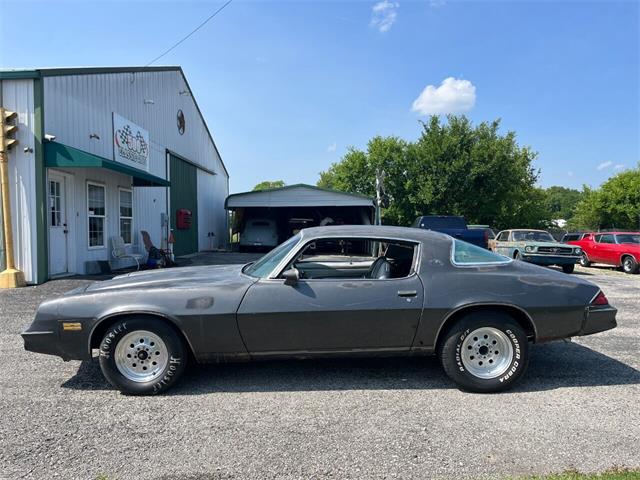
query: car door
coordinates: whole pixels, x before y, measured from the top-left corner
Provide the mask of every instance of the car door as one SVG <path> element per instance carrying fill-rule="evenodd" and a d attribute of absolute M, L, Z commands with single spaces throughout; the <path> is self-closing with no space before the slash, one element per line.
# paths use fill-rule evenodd
<path fill-rule="evenodd" d="M 495 252 L 503 255 L 510 256 L 508 251 L 508 247 L 509 231 L 503 231 L 498 234 L 495 241 L 495 246 L 494 250 Z"/>
<path fill-rule="evenodd" d="M 599 257 L 601 262 L 611 265 L 619 265 L 619 259 L 618 246 L 616 242 L 614 234 L 603 234 L 600 239 L 599 252 Z"/>
<path fill-rule="evenodd" d="M 250 287 L 237 311 L 237 320 L 242 337 L 249 352 L 254 355 L 267 354 L 288 354 L 310 352 L 405 351 L 410 349 L 421 317 L 425 289 L 416 273 L 403 278 L 375 279 L 361 278 L 301 279 L 294 285 L 286 285 L 282 278 L 262 278 Z"/>

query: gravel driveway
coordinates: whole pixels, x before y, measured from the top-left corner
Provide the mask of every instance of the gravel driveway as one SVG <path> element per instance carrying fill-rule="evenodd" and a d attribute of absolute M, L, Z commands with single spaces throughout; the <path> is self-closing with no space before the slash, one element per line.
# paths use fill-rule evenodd
<path fill-rule="evenodd" d="M 619 312 L 619 329 L 569 342 L 534 345 L 528 374 L 514 391 L 493 395 L 467 394 L 453 388 L 434 359 L 391 359 L 269 362 L 252 364 L 192 366 L 179 386 L 162 397 L 135 398 L 118 394 L 103 380 L 96 361 L 64 363 L 58 358 L 24 352 L 19 332 L 28 325 L 39 302 L 87 282 L 83 279 L 56 280 L 40 286 L 0 292 L 0 478 L 153 478 L 176 479 L 278 478 L 429 478 L 493 477 L 562 471 L 571 468 L 592 472 L 616 466 L 640 468 L 640 277 L 592 269 L 578 271 L 602 287 Z"/>

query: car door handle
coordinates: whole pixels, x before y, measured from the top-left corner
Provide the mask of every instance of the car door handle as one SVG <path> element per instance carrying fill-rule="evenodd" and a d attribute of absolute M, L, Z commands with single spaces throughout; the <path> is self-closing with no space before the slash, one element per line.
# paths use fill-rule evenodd
<path fill-rule="evenodd" d="M 398 296 L 401 297 L 414 297 L 417 295 L 417 291 L 415 290 L 402 290 L 398 291 Z"/>

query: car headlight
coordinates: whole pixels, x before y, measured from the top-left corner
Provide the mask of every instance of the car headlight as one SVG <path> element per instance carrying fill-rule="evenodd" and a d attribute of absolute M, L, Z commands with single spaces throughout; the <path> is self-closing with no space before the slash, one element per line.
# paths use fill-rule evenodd
<path fill-rule="evenodd" d="M 582 253 L 582 249 L 578 247 L 579 248 L 575 248 L 575 254 L 579 254 L 578 255 Z"/>
<path fill-rule="evenodd" d="M 533 246 L 525 246 L 525 252 L 533 252 L 535 251 L 535 247 Z"/>

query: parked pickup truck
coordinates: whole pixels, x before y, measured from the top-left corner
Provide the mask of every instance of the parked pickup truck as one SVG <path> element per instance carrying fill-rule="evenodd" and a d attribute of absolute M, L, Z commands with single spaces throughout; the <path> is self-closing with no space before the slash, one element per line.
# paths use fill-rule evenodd
<path fill-rule="evenodd" d="M 428 216 L 420 216 L 413 223 L 413 227 L 431 230 L 447 234 L 457 239 L 465 241 L 484 248 L 488 248 L 489 234 L 487 230 L 479 229 L 469 229 L 463 216 L 450 216 L 430 215 Z"/>

